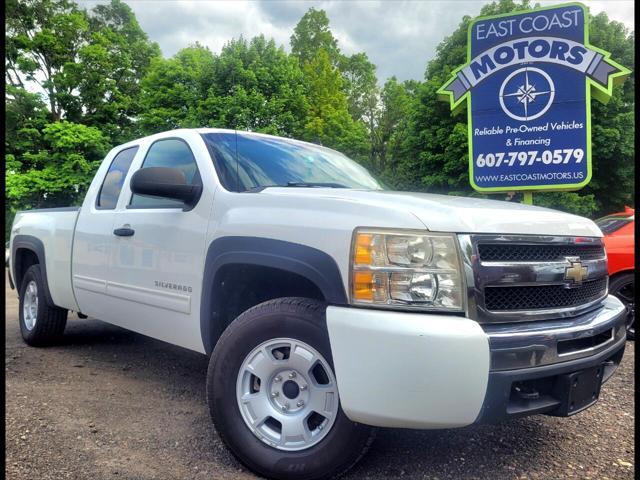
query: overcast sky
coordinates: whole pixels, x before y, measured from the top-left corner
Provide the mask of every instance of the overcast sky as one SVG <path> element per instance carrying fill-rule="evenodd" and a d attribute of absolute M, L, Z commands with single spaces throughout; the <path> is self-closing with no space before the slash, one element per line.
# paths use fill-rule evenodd
<path fill-rule="evenodd" d="M 248 1 L 244 0 L 125 0 L 135 13 L 140 24 L 152 40 L 158 43 L 165 57 L 171 56 L 181 49 L 198 41 L 217 54 L 226 42 L 241 35 L 247 38 L 262 34 L 273 39 L 289 52 L 289 39 L 297 22 L 310 7 L 325 10 L 330 20 L 331 30 L 338 39 L 341 50 L 346 54 L 366 52 L 370 60 L 377 65 L 377 72 L 380 83 L 394 74 L 399 80 L 413 79 L 422 80 L 427 62 L 435 55 L 437 45 L 456 29 L 464 15 L 476 16 L 487 1 L 453 0 L 374 1 L 368 0 L 317 1 L 289 0 Z M 634 30 L 634 1 L 630 0 L 584 1 L 594 15 L 604 10 L 611 19 L 623 22 L 630 30 Z M 88 8 L 102 1 L 80 0 L 79 4 Z M 543 5 L 562 3 L 542 0 Z"/>

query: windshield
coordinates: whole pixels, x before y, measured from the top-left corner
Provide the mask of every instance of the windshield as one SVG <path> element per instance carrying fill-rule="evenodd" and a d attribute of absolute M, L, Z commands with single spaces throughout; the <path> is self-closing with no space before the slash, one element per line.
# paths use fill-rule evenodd
<path fill-rule="evenodd" d="M 240 192 L 272 186 L 295 187 L 325 187 L 379 190 L 384 187 L 363 167 L 339 152 L 320 146 L 283 138 L 254 135 L 243 133 L 218 133 L 201 134 L 210 152 L 220 179 L 227 190 Z"/>
<path fill-rule="evenodd" d="M 618 230 L 629 223 L 633 220 L 633 216 L 623 215 L 609 215 L 596 220 L 595 222 L 604 234 L 610 234 Z"/>

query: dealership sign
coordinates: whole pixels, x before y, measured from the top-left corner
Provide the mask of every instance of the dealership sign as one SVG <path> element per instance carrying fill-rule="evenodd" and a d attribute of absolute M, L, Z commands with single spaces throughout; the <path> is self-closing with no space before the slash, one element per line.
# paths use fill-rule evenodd
<path fill-rule="evenodd" d="M 454 112 L 467 103 L 469 134 L 469 167 L 471 185 L 478 191 L 551 190 L 574 190 L 585 186 L 591 179 L 590 96 L 606 102 L 611 95 L 613 84 L 622 81 L 631 72 L 610 59 L 608 53 L 588 44 L 587 9 L 582 4 L 571 3 L 552 7 L 476 19 L 469 26 L 467 63 L 454 71 L 452 77 L 438 92 L 441 98 L 449 101 Z"/>

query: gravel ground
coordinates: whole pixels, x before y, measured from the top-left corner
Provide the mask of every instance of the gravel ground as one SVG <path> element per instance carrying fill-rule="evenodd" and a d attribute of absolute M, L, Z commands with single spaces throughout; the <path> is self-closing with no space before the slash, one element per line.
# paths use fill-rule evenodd
<path fill-rule="evenodd" d="M 14 292 L 8 291 L 6 310 L 6 476 L 10 479 L 208 479 L 250 479 L 255 477 L 236 461 L 225 448 L 209 420 L 204 386 L 207 363 L 206 357 L 94 320 L 80 320 L 71 315 L 62 345 L 45 349 L 28 348 L 21 340 L 17 320 L 17 302 Z M 495 425 L 436 431 L 382 430 L 368 454 L 345 478 L 469 479 L 474 478 L 509 479 L 547 479 L 570 478 L 607 480 L 634 478 L 634 344 L 629 342 L 621 367 L 604 387 L 598 405 L 571 418 L 536 416 Z"/>

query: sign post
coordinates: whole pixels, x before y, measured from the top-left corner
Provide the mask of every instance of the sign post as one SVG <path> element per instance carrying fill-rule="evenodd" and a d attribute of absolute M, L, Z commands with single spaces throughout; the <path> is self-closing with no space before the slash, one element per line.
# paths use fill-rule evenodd
<path fill-rule="evenodd" d="M 467 63 L 452 72 L 452 76 L 438 91 L 440 99 L 448 101 L 453 112 L 460 111 L 466 102 L 468 118 L 470 184 L 476 191 L 488 193 L 524 191 L 524 203 L 532 203 L 532 192 L 548 190 L 577 190 L 588 184 L 592 176 L 590 106 L 591 95 L 604 103 L 610 98 L 614 84 L 622 83 L 630 71 L 610 59 L 608 53 L 589 44 L 587 8 L 578 2 L 476 19 L 469 25 Z"/>

